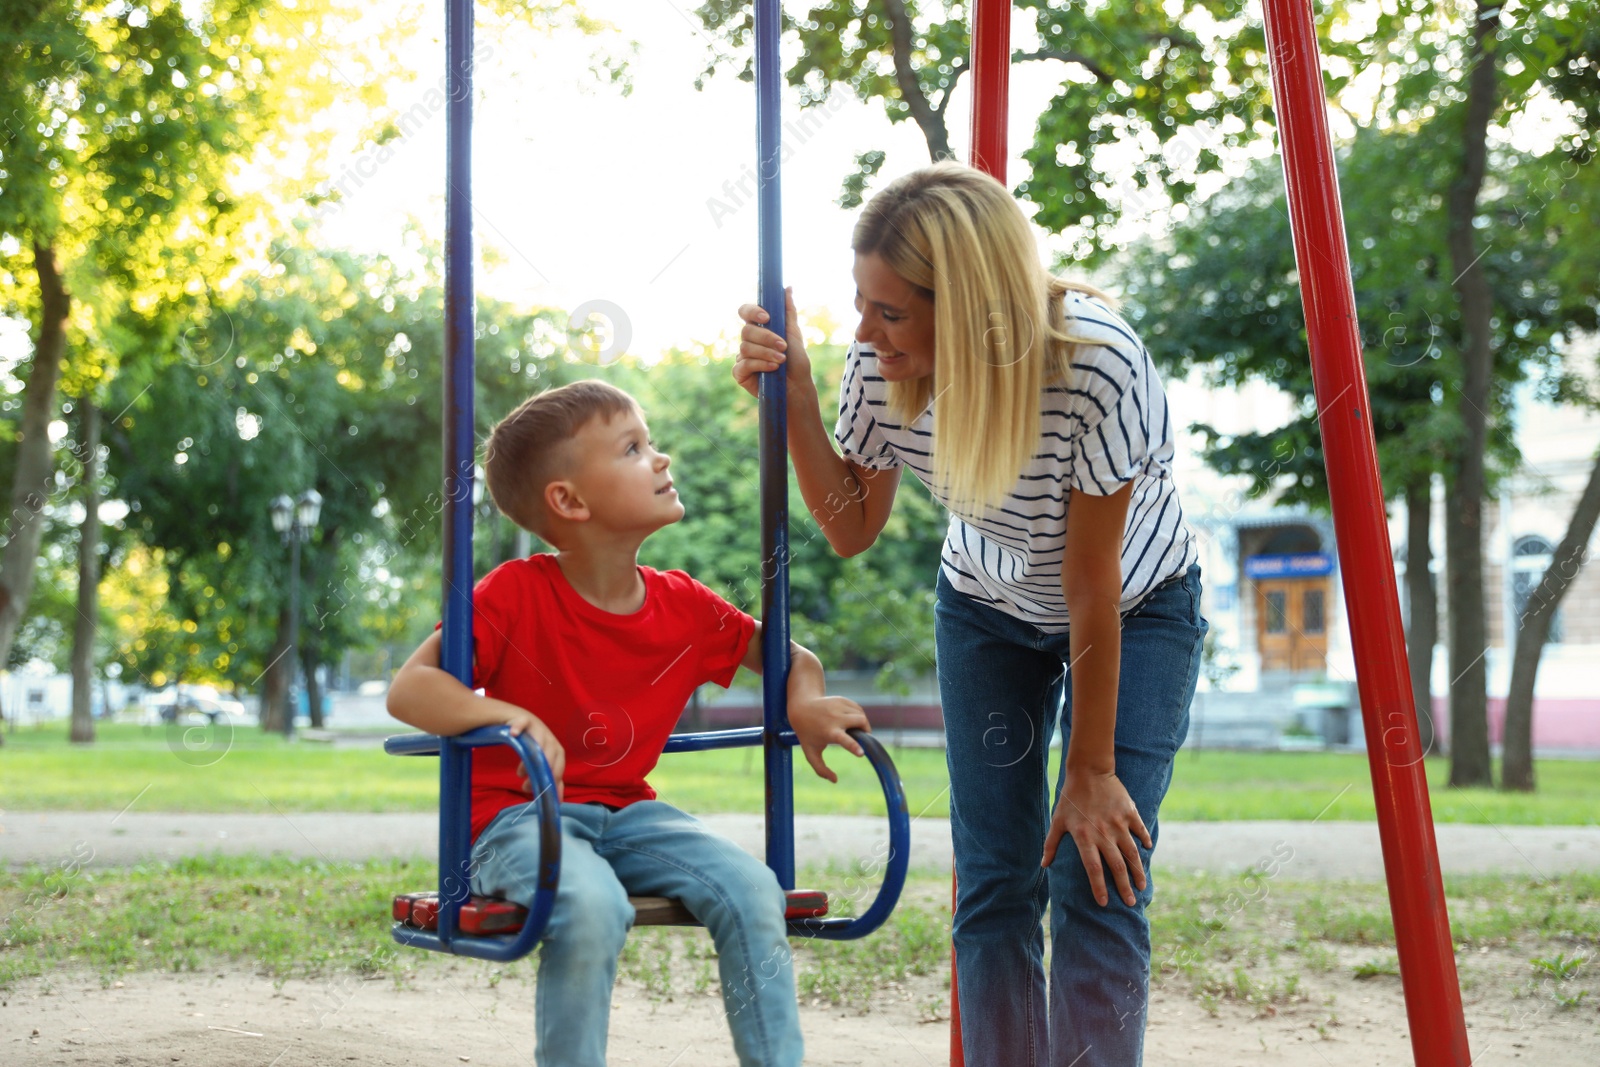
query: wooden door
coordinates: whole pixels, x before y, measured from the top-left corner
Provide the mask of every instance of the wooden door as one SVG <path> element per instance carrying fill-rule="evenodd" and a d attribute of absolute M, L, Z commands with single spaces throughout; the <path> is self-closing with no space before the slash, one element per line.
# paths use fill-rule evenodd
<path fill-rule="evenodd" d="M 1326 668 L 1329 579 L 1325 576 L 1305 578 L 1264 579 L 1256 581 L 1257 632 L 1262 671 L 1318 672 Z"/>

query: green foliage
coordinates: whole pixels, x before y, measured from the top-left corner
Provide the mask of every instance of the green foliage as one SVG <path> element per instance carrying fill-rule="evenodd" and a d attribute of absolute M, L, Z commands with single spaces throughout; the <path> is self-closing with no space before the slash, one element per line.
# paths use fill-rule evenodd
<path fill-rule="evenodd" d="M 31 266 L 34 245 L 56 248 L 75 298 L 86 311 L 73 319 L 76 344 L 62 388 L 75 395 L 106 374 L 105 365 L 116 351 L 133 351 L 166 305 L 204 298 L 250 246 L 243 230 L 259 214 L 259 201 L 231 191 L 236 158 L 273 143 L 289 107 L 320 107 L 332 73 L 318 53 L 286 39 L 330 21 L 321 0 L 298 8 L 299 26 L 285 20 L 275 0 L 215 0 L 195 6 L 164 0 L 134 6 L 74 0 L 23 0 L 7 7 L 0 30 L 0 213 L 0 263 L 0 312 L 28 316 L 37 308 Z"/>
<path fill-rule="evenodd" d="M 1570 958 L 1563 952 L 1551 957 L 1534 957 L 1528 962 L 1538 976 L 1549 978 L 1556 981 L 1564 981 L 1572 977 L 1581 970 L 1588 961 L 1588 957 L 1582 954 Z"/>
<path fill-rule="evenodd" d="M 1018 194 L 1040 206 L 1034 220 L 1049 231 L 1077 237 L 1072 257 L 1093 259 L 1110 250 L 1106 237 L 1131 200 L 1142 200 L 1154 191 L 1178 204 L 1193 198 L 1197 176 L 1221 170 L 1224 155 L 1260 136 L 1272 116 L 1264 31 L 1244 0 L 1192 0 L 1179 4 L 1111 3 L 1093 7 L 1050 0 L 1021 0 L 1018 6 L 1035 11 L 1043 58 L 1067 64 L 1060 90 L 1041 111 L 1033 145 L 1023 153 L 1033 172 L 1017 188 Z M 1331 41 L 1326 28 L 1340 22 L 1347 5 L 1337 2 L 1319 13 L 1319 42 L 1326 54 L 1353 53 L 1353 47 Z M 1133 160 L 1113 169 L 1111 146 L 1132 152 Z"/>
<path fill-rule="evenodd" d="M 821 0 L 798 18 L 786 13 L 781 17 L 782 32 L 798 37 L 798 47 L 787 51 L 797 57 L 785 76 L 788 83 L 802 90 L 802 106 L 812 106 L 826 99 L 835 82 L 847 86 L 861 101 L 883 100 L 887 116 L 896 123 L 911 115 L 888 58 L 892 49 L 892 20 L 886 4 L 854 0 Z M 923 6 L 910 1 L 905 5 L 914 22 L 910 68 L 920 92 L 934 98 L 941 113 L 957 80 L 968 67 L 966 19 L 959 9 L 928 18 L 917 18 Z M 743 60 L 737 76 L 744 81 L 753 81 L 753 18 L 749 0 L 708 0 L 695 11 L 707 29 L 723 36 Z M 717 70 L 715 61 L 696 80 L 697 89 Z"/>
<path fill-rule="evenodd" d="M 0 315 L 39 320 L 39 337 L 47 333 L 33 268 L 54 262 L 64 276 L 67 298 L 51 309 L 49 327 L 65 327 L 66 357 L 58 384 L 70 396 L 102 402 L 119 368 L 172 359 L 189 337 L 179 335 L 182 317 L 209 307 L 228 276 L 259 242 L 250 225 L 261 216 L 261 197 L 234 192 L 236 164 L 242 155 L 270 151 L 292 107 L 315 109 L 324 102 L 331 68 L 323 49 L 299 48 L 302 34 L 317 35 L 332 22 L 325 0 L 308 0 L 288 22 L 274 0 L 156 1 L 137 5 L 87 0 L 21 0 L 0 13 Z M 180 621 L 153 616 L 136 659 L 181 663 L 202 657 L 209 668 L 239 651 L 228 628 L 208 629 L 199 639 L 183 623 L 194 626 L 198 608 Z M 24 523 L 47 523 L 44 565 L 55 578 L 65 567 L 64 550 L 75 542 L 52 528 L 64 517 L 65 493 L 76 487 L 79 471 L 57 471 L 47 507 Z M 11 470 L 51 472 L 57 462 L 49 442 L 36 432 L 21 441 L 11 414 L 20 405 L 8 399 L 1 417 Z M 34 562 L 11 560 L 5 576 L 7 590 L 26 609 Z M 58 605 L 49 594 L 24 626 L 24 654 L 41 654 L 35 633 Z M 138 554 L 117 532 L 107 539 L 107 562 L 114 564 Z M 182 558 L 147 563 L 166 567 L 169 586 L 183 589 Z M 35 412 L 54 408 L 52 377 L 30 380 L 50 387 L 38 393 Z M 59 661 L 66 635 L 55 635 L 50 657 Z M 315 154 L 318 134 L 301 138 L 300 148 Z M 147 382 L 157 373 L 156 367 L 141 366 L 135 374 Z M 13 486 L 14 498 L 35 487 Z"/>
<path fill-rule="evenodd" d="M 1355 966 L 1353 973 L 1357 979 L 1367 979 L 1383 976 L 1399 977 L 1399 971 L 1397 958 L 1393 956 L 1382 956 L 1363 961 Z"/>
<path fill-rule="evenodd" d="M 121 375 L 113 402 L 122 412 L 106 434 L 119 495 L 130 508 L 125 524 L 141 544 L 160 551 L 167 577 L 165 613 L 222 642 L 208 651 L 202 636 L 176 648 L 130 633 L 123 663 L 146 677 L 221 675 L 244 685 L 260 676 L 270 657 L 288 584 L 289 552 L 269 523 L 271 499 L 315 487 L 325 501 L 314 539 L 303 547 L 303 643 L 319 662 L 402 634 L 422 606 L 415 593 L 437 594 L 437 564 L 427 565 L 437 548 L 442 499 L 440 447 L 441 295 L 438 287 L 403 274 L 391 262 L 339 253 L 317 254 L 289 245 L 279 248 L 274 269 L 245 283 L 233 301 L 199 308 L 174 357 Z M 544 317 L 514 315 L 487 301 L 485 325 L 480 368 L 481 395 L 506 399 L 538 373 L 517 347 Z"/>
<path fill-rule="evenodd" d="M 931 158 L 953 157 L 944 116 L 959 80 L 969 67 L 967 16 L 959 5 L 940 3 L 935 13 L 926 13 L 933 5 L 907 0 L 818 0 L 802 16 L 780 15 L 786 53 L 796 57 L 784 75 L 788 84 L 799 89 L 802 110 L 818 106 L 839 86 L 864 102 L 879 100 L 891 123 L 914 119 L 927 141 Z M 717 52 L 694 83 L 700 89 L 720 65 L 738 64 L 737 77 L 753 82 L 753 19 L 749 0 L 707 0 L 695 11 L 707 31 L 731 47 L 731 53 Z M 857 156 L 856 170 L 845 177 L 839 203 L 846 208 L 859 205 L 866 184 L 883 163 L 883 153 L 870 150 Z M 897 47 L 894 21 L 898 9 L 909 24 L 901 29 L 902 43 Z"/>
<path fill-rule="evenodd" d="M 168 352 L 124 370 L 107 405 L 117 416 L 105 432 L 117 494 L 131 509 L 112 539 L 114 567 L 148 550 L 162 611 L 122 614 L 118 661 L 155 685 L 179 677 L 251 684 L 272 657 L 287 589 L 288 552 L 270 525 L 270 500 L 314 486 L 325 499 L 319 528 L 303 548 L 304 644 L 318 662 L 331 662 L 345 649 L 419 640 L 438 616 L 439 527 L 442 516 L 441 452 L 442 294 L 430 277 L 403 275 L 391 262 L 285 244 L 276 250 L 274 269 L 242 284 L 232 300 L 194 305 L 193 319 L 173 335 Z M 648 540 L 640 558 L 651 566 L 687 570 L 754 614 L 760 611 L 760 551 L 755 409 L 701 350 L 671 352 L 656 362 L 594 363 L 575 353 L 559 312 L 520 311 L 487 299 L 479 303 L 477 437 L 529 395 L 582 377 L 606 377 L 640 398 L 659 444 L 671 454 L 687 517 Z M 944 513 L 921 486 L 907 479 L 891 524 L 874 553 L 843 561 L 828 546 L 791 485 L 791 575 L 795 636 L 835 668 L 880 668 L 883 684 L 897 686 L 932 669 L 932 586 L 945 526 Z M 485 499 L 478 513 L 475 568 L 479 576 L 510 556 L 516 530 Z M 844 351 L 818 349 L 824 391 L 837 392 Z"/>
<path fill-rule="evenodd" d="M 1110 249 L 1105 239 L 1130 199 L 1142 199 L 1155 189 L 1181 203 L 1195 193 L 1195 176 L 1219 170 L 1226 152 L 1261 136 L 1271 116 L 1264 33 L 1244 0 L 1189 0 L 1176 6 L 1139 3 L 1070 4 L 1055 0 L 1017 0 L 1016 9 L 1034 14 L 1038 46 L 1013 52 L 1012 63 L 1044 62 L 1062 70 L 1060 89 L 1039 114 L 1033 144 L 1023 153 L 1032 171 L 1016 192 L 1039 207 L 1033 219 L 1043 228 L 1075 237 L 1074 259 L 1094 259 Z M 951 154 L 945 114 L 956 85 L 968 70 L 970 5 L 923 0 L 887 3 L 875 0 L 826 0 L 783 22 L 795 41 L 786 80 L 802 90 L 802 107 L 813 106 L 840 85 L 864 101 L 879 100 L 891 122 L 916 119 L 928 143 L 930 159 Z M 749 0 L 709 0 L 696 10 L 705 28 L 733 46 L 742 77 L 749 79 Z M 1344 20 L 1347 5 L 1340 2 L 1319 18 L 1325 54 L 1359 58 L 1357 43 L 1332 38 L 1327 28 Z M 848 176 L 842 206 L 858 204 L 862 175 Z M 905 42 L 897 49 L 892 27 L 896 7 L 906 12 Z M 1103 148 L 1132 150 L 1133 161 L 1114 164 Z M 699 81 L 731 58 L 718 56 Z"/>
<path fill-rule="evenodd" d="M 886 154 L 878 150 L 869 150 L 856 156 L 857 170 L 847 175 L 844 181 L 842 193 L 837 202 L 841 208 L 850 209 L 863 205 L 867 186 L 878 173 L 886 158 Z"/>
<path fill-rule="evenodd" d="M 1302 304 L 1280 173 L 1275 162 L 1263 162 L 1194 210 L 1169 236 L 1137 245 L 1122 273 L 1134 316 L 1156 361 L 1173 377 L 1204 366 L 1210 384 L 1227 389 L 1252 378 L 1270 381 L 1301 402 L 1296 418 L 1284 426 L 1226 436 L 1203 424 L 1209 462 L 1223 473 L 1249 475 L 1251 493 L 1325 508 L 1327 490 Z M 1369 393 L 1388 495 L 1439 466 L 1455 447 L 1460 425 L 1445 388 L 1459 378 L 1462 329 L 1451 284 L 1443 198 L 1453 173 L 1448 149 L 1420 136 L 1365 129 L 1338 156 Z M 1592 291 L 1557 285 L 1552 278 L 1566 253 L 1558 230 L 1539 223 L 1544 196 L 1537 161 L 1505 151 L 1505 179 L 1482 205 L 1485 217 L 1505 223 L 1483 257 L 1497 309 L 1493 415 L 1508 430 L 1513 388 L 1538 373 L 1550 395 L 1574 393 L 1561 359 L 1564 338 L 1594 327 Z M 1491 458 L 1505 471 L 1518 460 L 1508 431 L 1491 437 Z"/>
<path fill-rule="evenodd" d="M 640 551 L 641 562 L 660 568 L 685 570 L 749 612 L 760 617 L 762 571 L 756 404 L 730 385 L 721 366 L 711 366 L 706 351 L 672 353 L 651 365 L 624 361 L 602 375 L 639 398 L 658 446 L 673 456 L 673 474 L 687 512 L 683 520 L 652 535 Z M 913 677 L 933 672 L 932 590 L 947 522 L 946 513 L 912 476 L 898 490 L 894 514 L 871 552 L 842 560 L 827 543 L 791 477 L 789 497 L 789 576 L 793 638 L 818 653 L 827 669 L 879 669 L 879 686 L 904 690 Z M 821 397 L 836 396 L 843 370 L 844 348 L 815 345 L 812 354 Z"/>

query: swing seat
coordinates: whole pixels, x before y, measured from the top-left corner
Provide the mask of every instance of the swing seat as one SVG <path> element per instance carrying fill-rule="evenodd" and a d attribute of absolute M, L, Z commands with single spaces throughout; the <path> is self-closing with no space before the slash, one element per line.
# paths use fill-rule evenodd
<path fill-rule="evenodd" d="M 421 734 L 389 737 L 384 750 L 396 756 L 437 756 L 440 760 L 439 890 L 398 894 L 393 898 L 391 935 L 398 944 L 507 963 L 528 954 L 542 935 L 553 907 L 560 866 L 559 804 L 544 753 L 525 735 L 512 736 L 507 726 L 482 727 L 452 738 Z M 541 837 L 541 875 L 531 909 L 500 899 L 469 895 L 470 852 L 469 803 L 472 748 L 502 744 L 516 751 L 529 775 Z M 828 894 L 814 890 L 786 890 L 786 919 L 791 933 L 832 940 L 856 939 L 881 926 L 893 909 L 904 883 L 909 859 L 910 823 L 903 786 L 890 755 L 868 731 L 850 730 L 879 778 L 888 808 L 889 848 L 882 866 L 883 880 L 876 898 L 858 917 L 830 917 Z M 766 745 L 769 759 L 799 743 L 792 730 L 775 731 L 770 745 L 763 727 L 675 735 L 666 743 L 666 752 Z M 635 908 L 635 926 L 696 926 L 700 924 L 680 901 L 661 897 L 629 897 Z M 769 864 L 773 824 L 786 831 L 792 818 L 792 806 L 784 796 L 777 805 L 768 794 Z"/>
<path fill-rule="evenodd" d="M 528 913 L 526 908 L 506 900 L 473 895 L 461 905 L 458 922 L 461 932 L 474 936 L 512 934 L 521 930 Z M 699 922 L 682 903 L 671 898 L 655 896 L 629 896 L 636 913 L 634 926 L 697 926 Z M 394 921 L 415 929 L 430 931 L 437 929 L 439 896 L 436 891 L 395 895 L 392 912 Z M 787 907 L 784 917 L 789 921 L 827 916 L 829 899 L 824 891 L 786 890 Z"/>

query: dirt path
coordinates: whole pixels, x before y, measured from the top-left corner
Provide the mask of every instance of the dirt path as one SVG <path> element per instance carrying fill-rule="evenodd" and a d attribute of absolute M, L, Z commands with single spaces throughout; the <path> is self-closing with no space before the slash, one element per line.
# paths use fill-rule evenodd
<path fill-rule="evenodd" d="M 6 811 L 0 814 L 0 862 L 50 864 L 91 853 L 96 867 L 127 865 L 143 859 L 173 859 L 217 851 L 232 854 L 281 852 L 333 862 L 432 855 L 436 851 L 437 815 L 388 813 L 188 814 Z M 1163 822 L 1157 860 L 1168 871 L 1206 870 L 1214 874 L 1240 874 L 1267 856 L 1282 856 L 1285 844 L 1291 849 L 1290 878 L 1382 880 L 1382 857 L 1375 823 L 1321 821 Z M 1435 829 L 1445 873 L 1520 873 L 1548 878 L 1569 871 L 1600 871 L 1600 826 L 1511 826 L 1444 824 Z M 882 856 L 888 837 L 883 819 L 869 817 L 804 815 L 796 817 L 796 856 L 801 865 Z M 911 867 L 949 871 L 951 857 L 949 820 L 921 817 L 912 823 Z M 764 853 L 764 829 L 761 815 L 702 815 L 705 824 L 758 856 Z"/>
<path fill-rule="evenodd" d="M 416 1067 L 469 1064 L 485 1067 L 531 1067 L 534 988 L 525 973 L 501 980 L 494 965 L 429 959 L 399 985 L 393 978 L 276 981 L 236 969 L 179 975 L 153 973 L 130 975 L 106 989 L 96 977 L 60 975 L 18 983 L 0 1008 L 0 1064 L 238 1067 Z M 1159 988 L 1152 999 L 1146 1063 L 1220 1067 L 1293 1064 L 1315 1067 L 1406 1067 L 1412 1060 L 1398 978 L 1355 979 L 1345 974 L 1316 976 L 1267 1015 L 1236 1001 L 1223 1001 L 1211 1011 L 1179 989 Z M 1591 1067 L 1600 1060 L 1600 1020 L 1592 1003 L 1565 1010 L 1536 986 L 1518 992 L 1514 980 L 1528 969 L 1521 957 L 1485 955 L 1470 962 L 1477 980 L 1466 1001 L 1475 1067 L 1537 1062 L 1542 1067 Z M 876 995 L 867 1014 L 815 1005 L 801 1007 L 808 1064 L 926 1067 L 947 1062 L 948 1028 L 942 1009 L 948 974 L 921 978 Z M 646 1067 L 730 1067 L 736 1063 L 716 993 L 655 1001 L 641 986 L 624 981 L 614 997 L 608 1062 Z"/>

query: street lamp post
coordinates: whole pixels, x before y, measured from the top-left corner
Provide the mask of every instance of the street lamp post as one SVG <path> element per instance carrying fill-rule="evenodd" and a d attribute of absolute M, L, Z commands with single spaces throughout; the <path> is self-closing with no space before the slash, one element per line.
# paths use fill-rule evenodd
<path fill-rule="evenodd" d="M 272 524 L 284 541 L 291 546 L 291 561 L 288 648 L 286 652 L 290 662 L 286 711 L 283 730 L 286 739 L 292 737 L 298 702 L 297 680 L 299 667 L 298 646 L 300 545 L 308 539 L 320 516 L 322 496 L 313 489 L 309 489 L 293 500 L 286 494 L 278 495 L 271 504 Z"/>

